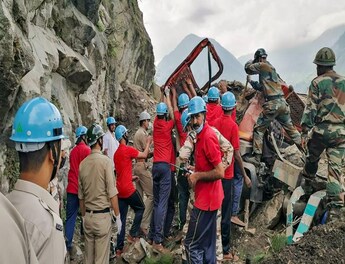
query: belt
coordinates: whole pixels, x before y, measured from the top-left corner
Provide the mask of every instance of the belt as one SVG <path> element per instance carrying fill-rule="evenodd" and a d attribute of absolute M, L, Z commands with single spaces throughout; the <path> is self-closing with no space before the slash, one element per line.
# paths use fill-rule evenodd
<path fill-rule="evenodd" d="M 89 213 L 97 214 L 100 213 L 106 213 L 110 212 L 110 208 L 106 208 L 102 210 L 90 210 L 86 209 L 86 212 Z"/>
<path fill-rule="evenodd" d="M 267 96 L 265 97 L 265 101 L 269 101 L 282 98 L 282 95 L 274 95 L 272 96 Z"/>

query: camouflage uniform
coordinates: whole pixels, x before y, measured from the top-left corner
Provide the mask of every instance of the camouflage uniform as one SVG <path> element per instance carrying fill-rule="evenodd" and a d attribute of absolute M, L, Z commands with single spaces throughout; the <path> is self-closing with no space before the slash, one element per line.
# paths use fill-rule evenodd
<path fill-rule="evenodd" d="M 303 171 L 303 175 L 310 179 L 314 178 L 317 171 L 321 153 L 326 150 L 328 162 L 328 176 L 327 193 L 332 196 L 335 196 L 342 192 L 344 181 L 343 177 L 345 153 L 345 78 L 339 75 L 335 71 L 330 70 L 314 79 L 311 83 L 308 94 L 306 106 L 302 117 L 301 124 L 303 128 L 302 136 L 305 136 L 312 129 L 311 137 L 307 145 L 309 153 L 307 157 L 305 166 Z"/>
<path fill-rule="evenodd" d="M 263 139 L 263 135 L 270 124 L 275 118 L 281 124 L 287 133 L 296 144 L 300 145 L 301 141 L 301 138 L 299 133 L 292 123 L 289 106 L 283 96 L 283 92 L 279 81 L 279 77 L 274 67 L 268 62 L 254 62 L 251 60 L 245 64 L 245 70 L 249 75 L 259 74 L 259 83 L 255 82 L 251 82 L 253 88 L 262 92 L 266 101 L 263 105 L 263 111 L 261 112 L 254 129 L 253 149 L 254 153 L 261 156 L 262 155 Z"/>

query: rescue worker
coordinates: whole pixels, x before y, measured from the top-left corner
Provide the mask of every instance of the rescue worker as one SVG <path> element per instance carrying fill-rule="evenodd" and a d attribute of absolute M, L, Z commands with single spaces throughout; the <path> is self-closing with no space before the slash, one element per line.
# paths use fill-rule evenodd
<path fill-rule="evenodd" d="M 192 154 L 194 150 L 194 145 L 196 141 L 196 135 L 195 131 L 191 130 L 190 125 L 190 116 L 188 116 L 188 108 L 182 114 L 181 118 L 181 122 L 184 130 L 188 132 L 186 140 L 184 144 L 180 149 L 179 154 L 179 158 L 181 161 L 181 168 L 185 173 L 188 164 L 194 164 L 194 161 L 190 160 L 193 158 Z M 233 156 L 233 148 L 229 141 L 221 135 L 221 134 L 215 127 L 211 127 L 216 134 L 220 147 L 222 154 L 223 154 L 222 161 L 225 170 L 231 164 Z M 180 199 L 181 202 L 179 206 L 180 213 L 179 217 L 181 230 L 186 222 L 186 215 L 190 194 L 189 185 L 180 187 L 186 189 L 180 194 L 186 196 Z M 187 181 L 187 178 L 184 174 L 184 176 Z"/>
<path fill-rule="evenodd" d="M 220 147 L 215 133 L 205 120 L 206 106 L 204 100 L 200 97 L 196 96 L 190 100 L 188 107 L 188 112 L 191 118 L 191 124 L 192 128 L 196 133 L 196 139 L 194 155 L 195 161 L 195 171 L 187 177 L 192 188 L 195 189 L 195 201 L 190 218 L 187 235 L 184 242 L 188 263 L 203 263 L 216 264 L 216 244 L 217 226 L 216 221 L 217 215 L 217 211 L 221 206 L 224 195 L 220 179 L 224 178 L 224 169 L 221 156 Z"/>
<path fill-rule="evenodd" d="M 146 236 L 148 234 L 148 230 L 151 219 L 153 207 L 153 184 L 152 175 L 149 169 L 151 167 L 147 159 L 137 158 L 133 170 L 134 174 L 140 178 L 136 183 L 136 188 L 142 198 L 143 198 L 145 193 L 146 198 L 144 202 L 145 206 L 145 210 L 143 216 L 141 224 L 141 229 L 142 233 Z M 151 123 L 151 117 L 149 113 L 144 111 L 139 114 L 139 123 L 140 127 L 136 132 L 134 136 L 133 143 L 134 147 L 141 152 L 144 152 L 146 145 L 147 139 L 149 136 L 148 130 L 150 129 Z M 152 153 L 149 153 L 148 157 L 152 157 Z"/>
<path fill-rule="evenodd" d="M 115 186 L 115 181 L 113 167 L 113 161 L 106 156 L 102 154 L 103 138 L 105 134 L 101 126 L 97 124 L 93 124 L 87 131 L 87 140 L 88 144 L 91 148 L 91 154 L 86 157 L 79 165 L 78 194 L 81 212 L 83 219 L 85 239 L 85 264 L 92 264 L 109 263 L 110 246 L 112 214 L 116 219 L 118 233 L 121 233 L 121 222 L 117 195 L 118 192 Z M 113 213 L 110 209 L 110 205 L 113 210 Z"/>
<path fill-rule="evenodd" d="M 325 47 L 318 51 L 313 62 L 316 63 L 317 77 L 313 79 L 309 87 L 306 105 L 301 121 L 302 131 L 302 146 L 308 148 L 308 153 L 302 174 L 305 178 L 304 187 L 310 193 L 316 191 L 314 188 L 314 182 L 321 154 L 325 150 L 328 161 L 328 181 L 326 187 L 327 195 L 335 200 L 340 200 L 344 204 L 344 177 L 343 173 L 344 168 L 345 146 L 345 78 L 336 73 L 333 68 L 336 62 L 335 54 L 332 49 Z M 307 143 L 308 136 L 310 138 Z"/>
<path fill-rule="evenodd" d="M 236 161 L 240 168 L 243 176 L 247 177 L 246 173 L 244 169 L 240 152 L 239 131 L 238 127 L 236 123 L 232 118 L 232 113 L 236 105 L 236 100 L 234 94 L 230 92 L 226 92 L 222 97 L 221 102 L 221 106 L 224 114 L 215 121 L 215 126 L 222 135 L 230 142 L 234 149 L 234 157 L 231 162 L 230 166 L 225 170 L 224 177 L 222 180 L 222 184 L 224 193 L 224 199 L 222 203 L 221 233 L 223 252 L 223 259 L 237 261 L 239 258 L 231 250 L 231 223 L 230 219 L 232 214 L 234 188 L 233 184 L 234 172 L 234 165 Z"/>
<path fill-rule="evenodd" d="M 279 77 L 275 69 L 267 60 L 267 53 L 262 47 L 255 52 L 254 60 L 249 60 L 245 65 L 245 70 L 248 75 L 259 74 L 259 82 L 250 81 L 250 76 L 248 76 L 248 80 L 254 89 L 262 92 L 265 102 L 263 105 L 263 111 L 261 112 L 254 128 L 253 147 L 254 157 L 249 158 L 247 161 L 259 166 L 262 156 L 263 140 L 263 136 L 270 123 L 275 119 L 281 124 L 287 133 L 297 146 L 300 147 L 301 141 L 301 137 L 299 133 L 292 123 L 290 115 L 290 108 L 284 98 L 282 89 L 279 81 Z"/>
<path fill-rule="evenodd" d="M 74 232 L 75 224 L 78 213 L 79 208 L 78 189 L 78 184 L 79 166 L 82 160 L 83 160 L 91 153 L 91 149 L 87 144 L 86 134 L 88 129 L 82 125 L 77 128 L 75 132 L 76 136 L 76 145 L 72 150 L 70 154 L 70 168 L 68 174 L 68 184 L 66 190 L 67 194 L 66 215 L 66 224 L 65 228 L 66 244 L 67 250 L 69 253 L 71 259 L 73 260 L 75 256 L 75 249 L 72 253 L 72 244 Z"/>
<path fill-rule="evenodd" d="M 168 202 L 172 186 L 171 167 L 171 158 L 173 151 L 172 135 L 172 130 L 174 126 L 174 122 L 172 113 L 168 114 L 168 105 L 162 102 L 156 105 L 156 111 L 157 115 L 153 124 L 153 141 L 154 145 L 152 174 L 153 180 L 153 188 L 154 204 L 153 213 L 150 226 L 150 230 L 148 236 L 149 241 L 153 241 L 153 249 L 157 252 L 164 253 L 168 251 L 163 247 L 162 242 L 163 242 L 168 208 Z M 169 121 L 168 116 L 169 114 L 171 118 Z M 167 101 L 170 105 L 170 100 L 166 100 Z"/>
<path fill-rule="evenodd" d="M 208 104 L 207 102 L 206 107 L 207 111 L 206 120 L 210 126 L 213 126 L 215 121 L 218 117 L 222 115 L 222 109 L 219 103 L 219 101 L 220 97 L 218 88 L 214 86 L 213 86 L 209 88 L 207 95 L 208 99 Z"/>
<path fill-rule="evenodd" d="M 116 140 L 114 132 L 115 132 L 116 124 L 117 123 L 114 117 L 111 116 L 106 119 L 106 121 L 108 129 L 103 138 L 103 153 L 106 155 L 113 161 L 113 158 L 116 151 L 119 145 L 119 142 Z M 115 166 L 114 169 L 116 171 Z"/>
<path fill-rule="evenodd" d="M 15 142 L 15 147 L 19 155 L 20 174 L 12 192 L 7 197 L 24 219 L 24 224 L 32 244 L 39 263 L 64 263 L 66 252 L 62 221 L 59 215 L 59 208 L 58 204 L 50 194 L 47 189 L 50 181 L 55 178 L 60 165 L 61 155 L 61 140 L 65 137 L 63 134 L 63 122 L 59 110 L 51 103 L 46 99 L 42 97 L 36 97 L 26 102 L 20 107 L 15 116 L 13 126 L 11 140 Z"/>
<path fill-rule="evenodd" d="M 0 191 L 0 210 L 1 214 L 0 221 L 0 237 L 2 238 L 0 244 L 1 253 L 0 256 L 0 263 L 15 263 L 34 264 L 38 263 L 34 250 L 30 241 L 29 235 L 26 232 L 24 220 L 19 213 L 15 208 Z"/>
<path fill-rule="evenodd" d="M 127 146 L 129 139 L 127 129 L 122 124 L 116 128 L 115 133 L 116 140 L 120 143 L 119 147 L 114 156 L 114 163 L 117 169 L 116 186 L 118 190 L 118 195 L 119 205 L 122 225 L 121 232 L 117 236 L 116 256 L 120 256 L 123 251 L 125 234 L 126 220 L 129 205 L 135 214 L 131 228 L 129 232 L 128 241 L 130 242 L 134 242 L 139 239 L 140 226 L 145 208 L 142 198 L 139 193 L 135 188 L 133 183 L 132 164 L 132 160 L 137 158 L 142 159 L 146 159 L 149 152 L 149 148 L 153 138 L 149 136 L 147 137 L 144 151 L 142 152 L 132 147 Z"/>

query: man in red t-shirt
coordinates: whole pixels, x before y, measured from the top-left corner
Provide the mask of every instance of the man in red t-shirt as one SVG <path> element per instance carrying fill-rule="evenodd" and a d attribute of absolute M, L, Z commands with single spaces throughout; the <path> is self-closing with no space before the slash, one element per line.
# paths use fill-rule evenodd
<path fill-rule="evenodd" d="M 201 97 L 197 96 L 190 100 L 188 107 L 188 111 L 191 118 L 191 125 L 193 129 L 197 134 L 194 153 L 195 165 L 195 172 L 188 176 L 188 180 L 191 186 L 195 191 L 195 203 L 190 218 L 187 235 L 184 242 L 188 263 L 205 263 L 216 264 L 216 236 L 217 232 L 216 223 L 217 211 L 221 206 L 224 195 L 221 180 L 224 176 L 224 168 L 222 162 L 220 148 L 217 137 L 215 133 L 205 120 L 206 106 L 204 101 Z"/>
<path fill-rule="evenodd" d="M 119 140 L 119 146 L 114 155 L 114 162 L 116 169 L 116 185 L 118 192 L 118 198 L 121 218 L 122 226 L 121 231 L 117 236 L 116 256 L 121 255 L 124 246 L 124 242 L 128 205 L 132 208 L 135 214 L 132 226 L 129 232 L 128 241 L 133 242 L 138 239 L 142 219 L 145 208 L 142 198 L 136 189 L 133 183 L 132 164 L 132 160 L 138 158 L 144 159 L 147 158 L 149 151 L 149 147 L 153 139 L 148 135 L 144 152 L 140 152 L 136 149 L 127 145 L 128 141 L 128 135 L 127 130 L 122 124 L 115 128 L 115 137 L 118 142 Z"/>
<path fill-rule="evenodd" d="M 88 156 L 92 152 L 86 141 L 86 136 L 87 128 L 84 126 L 80 126 L 75 130 L 77 140 L 76 145 L 72 150 L 69 157 L 70 161 L 70 168 L 68 174 L 68 184 L 66 190 L 67 194 L 66 215 L 65 233 L 66 239 L 66 245 L 67 249 L 70 253 L 71 260 L 75 257 L 71 253 L 75 224 L 79 208 L 78 189 L 78 184 L 79 166 L 82 160 Z"/>
<path fill-rule="evenodd" d="M 207 96 L 208 96 L 208 102 L 206 107 L 207 109 L 206 120 L 210 126 L 214 126 L 214 124 L 215 120 L 221 116 L 223 112 L 221 107 L 219 103 L 220 96 L 219 95 L 219 89 L 214 86 L 213 86 L 209 88 Z"/>
<path fill-rule="evenodd" d="M 153 141 L 154 145 L 152 173 L 153 181 L 153 187 L 154 205 L 153 214 L 151 220 L 150 230 L 148 236 L 149 240 L 153 241 L 153 250 L 160 253 L 164 253 L 168 251 L 161 245 L 164 239 L 164 234 L 168 207 L 168 203 L 172 187 L 171 166 L 170 164 L 172 159 L 173 148 L 172 137 L 171 133 L 174 126 L 174 119 L 170 102 L 163 97 L 167 104 L 162 102 L 157 105 L 156 110 L 157 115 L 153 124 Z M 169 121 L 168 116 L 168 105 L 169 107 L 169 114 L 171 118 Z M 165 93 L 169 96 L 169 92 Z"/>
<path fill-rule="evenodd" d="M 221 235 L 222 239 L 223 253 L 223 258 L 226 260 L 231 260 L 235 261 L 238 260 L 238 256 L 234 255 L 231 251 L 231 245 L 230 241 L 231 231 L 231 223 L 229 220 L 232 214 L 233 198 L 234 161 L 235 160 L 239 166 L 243 175 L 246 177 L 246 174 L 243 166 L 242 159 L 240 154 L 239 133 L 238 127 L 232 117 L 232 112 L 236 105 L 236 100 L 234 94 L 230 92 L 225 92 L 222 97 L 221 104 L 223 112 L 222 116 L 216 120 L 215 124 L 215 128 L 230 142 L 234 149 L 234 156 L 233 160 L 231 164 L 225 171 L 224 179 L 222 179 L 222 183 L 224 192 L 224 199 L 222 205 Z"/>

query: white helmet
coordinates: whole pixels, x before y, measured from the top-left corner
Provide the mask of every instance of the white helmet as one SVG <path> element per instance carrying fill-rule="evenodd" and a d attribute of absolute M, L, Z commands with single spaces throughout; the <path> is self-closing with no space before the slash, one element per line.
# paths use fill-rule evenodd
<path fill-rule="evenodd" d="M 148 120 L 152 119 L 151 118 L 150 114 L 145 110 L 146 111 L 141 112 L 139 116 L 139 121 Z"/>

